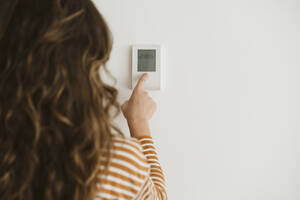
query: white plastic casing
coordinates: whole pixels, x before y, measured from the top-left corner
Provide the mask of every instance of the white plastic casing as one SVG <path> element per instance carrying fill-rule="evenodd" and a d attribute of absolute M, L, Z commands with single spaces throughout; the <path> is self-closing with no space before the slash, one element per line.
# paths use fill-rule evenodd
<path fill-rule="evenodd" d="M 162 45 L 133 45 L 132 48 L 132 90 L 136 85 L 137 81 L 138 81 L 142 74 L 147 73 L 149 74 L 149 78 L 145 84 L 145 89 L 148 90 L 164 90 L 165 86 L 165 50 Z M 156 53 L 156 57 L 155 55 L 156 60 L 155 64 L 156 70 L 155 72 L 145 71 L 138 71 L 138 50 L 155 50 Z"/>

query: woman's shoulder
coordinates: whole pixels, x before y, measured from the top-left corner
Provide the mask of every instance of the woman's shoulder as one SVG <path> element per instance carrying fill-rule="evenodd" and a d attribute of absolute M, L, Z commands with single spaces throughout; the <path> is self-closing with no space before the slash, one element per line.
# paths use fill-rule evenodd
<path fill-rule="evenodd" d="M 127 147 L 131 147 L 135 149 L 140 153 L 142 153 L 142 145 L 140 140 L 132 137 L 128 137 L 123 135 L 113 135 L 112 137 L 113 147 L 120 146 Z"/>
<path fill-rule="evenodd" d="M 112 144 L 113 142 L 111 153 L 112 151 L 112 159 L 120 159 L 124 162 L 123 163 L 127 162 L 129 165 L 129 163 L 139 171 L 144 171 L 148 172 L 149 168 L 147 159 L 144 154 L 141 141 L 135 138 L 123 136 L 124 135 L 114 135 L 112 139 Z"/>

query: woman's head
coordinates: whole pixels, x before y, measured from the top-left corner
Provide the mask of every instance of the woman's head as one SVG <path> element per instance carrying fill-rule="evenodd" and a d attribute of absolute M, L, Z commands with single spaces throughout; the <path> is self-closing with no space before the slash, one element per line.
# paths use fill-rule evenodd
<path fill-rule="evenodd" d="M 109 30 L 103 18 L 90 0 L 0 0 L 0 129 L 0 199 L 42 199 L 46 200 L 59 199 L 92 199 L 95 188 L 97 166 L 101 157 L 108 162 L 111 139 L 111 131 L 116 128 L 112 125 L 109 113 L 113 109 L 119 112 L 119 106 L 116 100 L 117 90 L 103 82 L 99 74 L 99 68 L 104 66 L 109 57 L 112 44 Z"/>

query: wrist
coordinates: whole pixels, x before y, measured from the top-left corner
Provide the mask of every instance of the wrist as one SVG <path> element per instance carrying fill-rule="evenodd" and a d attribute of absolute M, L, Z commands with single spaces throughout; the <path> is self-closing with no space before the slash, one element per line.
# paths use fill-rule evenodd
<path fill-rule="evenodd" d="M 147 137 L 151 136 L 149 124 L 148 120 L 129 120 L 127 121 L 131 136 L 136 138 L 143 137 Z"/>

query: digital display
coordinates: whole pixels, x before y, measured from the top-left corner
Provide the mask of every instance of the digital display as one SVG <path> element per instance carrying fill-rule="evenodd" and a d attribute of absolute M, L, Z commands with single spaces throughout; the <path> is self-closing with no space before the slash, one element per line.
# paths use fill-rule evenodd
<path fill-rule="evenodd" d="M 156 50 L 149 50 L 139 49 L 138 52 L 138 72 L 155 72 L 156 70 Z"/>

